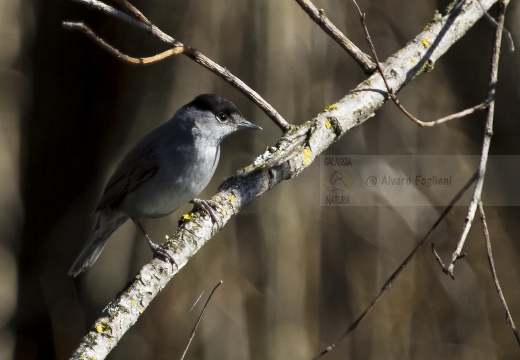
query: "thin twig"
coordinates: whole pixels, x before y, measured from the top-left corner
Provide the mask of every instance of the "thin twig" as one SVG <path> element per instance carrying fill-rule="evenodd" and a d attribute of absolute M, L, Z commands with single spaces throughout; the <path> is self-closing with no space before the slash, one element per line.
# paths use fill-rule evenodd
<path fill-rule="evenodd" d="M 375 61 L 377 70 L 380 74 L 383 80 L 389 96 L 397 107 L 411 120 L 418 125 L 422 127 L 431 127 L 452 120 L 459 119 L 474 113 L 478 110 L 482 110 L 487 108 L 490 105 L 485 101 L 475 106 L 439 119 L 437 120 L 425 122 L 417 118 L 408 111 L 400 102 L 395 93 L 388 83 L 379 60 L 366 23 L 365 14 L 361 10 L 356 0 L 352 0 L 356 7 L 359 13 L 361 22 L 365 33 L 366 38 Z"/>
<path fill-rule="evenodd" d="M 489 105 L 487 101 L 485 101 L 475 106 L 459 112 L 457 113 L 452 114 L 434 121 L 426 122 L 421 122 L 421 126 L 429 127 L 433 126 L 452 120 L 461 118 L 472 114 L 480 110 L 482 110 L 486 109 Z"/>
<path fill-rule="evenodd" d="M 437 262 L 445 274 L 450 275 L 447 271 L 447 268 L 442 260 L 442 259 L 438 254 L 435 247 L 435 243 L 432 242 L 431 246 L 431 250 Z M 452 278 L 454 279 L 453 276 Z"/>
<path fill-rule="evenodd" d="M 147 19 L 145 15 L 134 6 L 126 0 L 116 0 L 116 2 L 120 3 L 126 8 L 141 22 L 149 26 L 150 27 L 153 25 L 150 20 Z"/>
<path fill-rule="evenodd" d="M 501 25 L 487 12 L 485 10 L 480 1 L 481 0 L 477 0 L 477 2 L 481 8 L 485 11 L 484 17 L 495 26 L 500 27 L 504 33 L 505 33 L 509 43 L 509 48 L 510 52 L 514 52 L 515 50 L 514 42 L 511 33 Z"/>
<path fill-rule="evenodd" d="M 506 322 L 511 328 L 513 332 L 518 344 L 520 345 L 520 336 L 517 330 L 503 294 L 496 272 L 492 250 L 490 237 L 486 219 L 483 206 L 482 201 L 478 201 L 478 207 L 483 225 L 483 229 L 487 252 L 487 254 L 491 272 L 497 292 L 506 315 Z"/>
<path fill-rule="evenodd" d="M 371 74 L 376 68 L 375 63 L 369 58 L 371 57 L 362 51 L 343 34 L 326 16 L 323 9 L 319 9 L 309 0 L 295 0 L 309 16 L 314 21 L 335 41 L 361 66 L 365 74 Z"/>
<path fill-rule="evenodd" d="M 340 341 L 341 341 L 357 328 L 357 327 L 373 309 L 378 302 L 383 297 L 384 293 L 390 289 L 393 283 L 411 261 L 415 255 L 432 235 L 439 225 L 446 217 L 455 205 L 475 181 L 477 177 L 475 173 L 459 191 L 450 202 L 428 232 L 414 248 L 403 262 L 388 279 L 377 295 L 363 312 L 347 329 L 347 330 L 332 343 L 324 349 L 316 356 L 312 360 L 320 359 L 321 357 L 335 348 Z"/>
<path fill-rule="evenodd" d="M 81 22 L 63 22 L 62 26 L 66 29 L 71 30 L 80 31 L 86 35 L 110 54 L 121 60 L 134 64 L 151 64 L 174 55 L 181 54 L 187 50 L 183 47 L 175 47 L 171 49 L 150 57 L 140 58 L 132 57 L 125 54 L 120 51 L 109 44 L 93 32 L 88 26 Z"/>
<path fill-rule="evenodd" d="M 488 100 L 489 106 L 487 110 L 487 116 L 483 143 L 480 162 L 478 170 L 478 178 L 473 196 L 469 206 L 462 234 L 460 238 L 455 251 L 453 252 L 450 264 L 446 270 L 449 275 L 454 279 L 453 270 L 456 262 L 461 256 L 461 252 L 470 229 L 474 218 L 478 203 L 481 199 L 482 192 L 487 164 L 488 156 L 491 140 L 493 133 L 493 126 L 496 88 L 498 79 L 498 69 L 502 36 L 502 32 L 507 6 L 510 0 L 501 0 L 499 3 L 499 13 L 497 17 L 497 22 L 501 25 L 496 28 L 493 47 L 490 77 L 488 88 Z"/>
<path fill-rule="evenodd" d="M 174 47 L 183 45 L 175 39 L 169 35 L 163 32 L 153 24 L 144 23 L 135 18 L 100 1 L 96 0 L 71 0 L 79 3 L 90 8 L 101 12 L 114 17 L 127 23 L 135 27 L 145 31 L 151 34 L 155 37 L 168 44 Z"/>
<path fill-rule="evenodd" d="M 184 44 L 163 32 L 158 27 L 154 25 L 138 10 L 130 4 L 124 5 L 131 10 L 137 19 L 98 0 L 72 0 L 126 22 L 131 25 L 147 32 L 174 48 L 179 48 L 183 50 L 172 55 L 171 53 L 177 51 L 172 49 L 157 55 L 145 58 L 133 58 L 120 52 L 98 37 L 90 29 L 91 35 L 84 28 L 80 29 L 79 23 L 63 22 L 64 27 L 69 29 L 80 30 L 91 37 L 93 36 L 96 43 L 100 45 L 106 50 L 112 49 L 111 53 L 116 55 L 120 59 L 128 62 L 132 64 L 144 64 L 146 63 L 140 60 L 147 59 L 146 65 L 152 62 L 159 61 L 176 54 L 184 54 L 197 63 L 207 69 L 219 76 L 241 92 L 258 106 L 284 133 L 292 127 L 272 106 L 255 91 L 228 70 L 207 57 L 199 51 Z M 69 26 L 72 24 L 76 24 L 76 26 Z"/>
<path fill-rule="evenodd" d="M 186 357 L 185 356 L 194 337 L 205 311 L 213 295 L 219 286 L 222 285 L 223 281 L 221 279 L 213 289 L 207 299 L 194 327 L 191 333 L 187 343 L 184 351 L 181 357 L 181 360 L 182 360 Z"/>
<path fill-rule="evenodd" d="M 190 313 L 191 313 L 202 297 L 205 291 L 201 291 L 203 292 L 201 293 L 193 304 L 189 312 Z"/>
<path fill-rule="evenodd" d="M 438 254 L 436 250 L 435 245 L 433 242 L 431 245 L 432 254 L 433 253 L 436 260 L 444 273 L 450 276 L 453 280 L 455 279 L 453 273 L 451 273 L 448 271 L 448 267 L 446 266 L 445 265 L 441 258 Z M 457 260 L 458 260 L 468 255 L 466 253 L 462 253 L 458 256 Z"/>

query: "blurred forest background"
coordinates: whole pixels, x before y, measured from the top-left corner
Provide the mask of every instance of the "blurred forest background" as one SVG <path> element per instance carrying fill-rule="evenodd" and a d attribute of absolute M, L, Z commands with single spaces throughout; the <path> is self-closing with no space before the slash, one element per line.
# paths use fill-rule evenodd
<path fill-rule="evenodd" d="M 222 181 L 277 141 L 281 131 L 239 92 L 183 55 L 145 68 L 118 62 L 82 34 L 61 29 L 63 20 L 85 21 L 103 38 L 131 56 L 151 56 L 166 47 L 143 32 L 70 1 L 0 0 L 0 359 L 66 359 L 105 306 L 152 256 L 133 223 L 119 229 L 93 268 L 75 280 L 66 274 L 94 224 L 93 208 L 115 163 L 141 135 L 170 118 L 174 111 L 201 93 L 216 93 L 233 101 L 249 119 L 263 127 L 264 132 L 242 132 L 225 141 L 217 174 L 201 197 L 210 198 Z M 110 359 L 178 359 L 202 305 L 190 310 L 202 291 L 205 298 L 218 280 L 224 282 L 211 302 L 187 357 L 191 359 L 309 359 L 336 338 L 359 316 L 391 274 L 435 221 L 444 208 L 379 206 L 353 207 L 320 207 L 320 177 L 318 161 L 296 179 L 282 184 L 251 204 L 200 251 L 156 299 L 110 355 Z M 356 64 L 292 0 L 135 1 L 135 5 L 160 29 L 209 56 L 253 87 L 291 123 L 299 124 L 310 119 L 366 78 Z M 480 222 L 477 216 L 464 250 L 470 254 L 455 267 L 455 282 L 441 272 L 427 244 L 365 321 L 325 359 L 519 359 L 520 350 L 506 322 L 489 272 Z M 413 114 L 428 121 L 479 103 L 486 96 L 493 26 L 483 19 L 427 73 L 400 92 L 400 99 Z M 485 113 L 430 129 L 417 127 L 389 103 L 371 119 L 349 133 L 326 152 L 334 155 L 480 154 Z M 421 0 L 361 0 L 372 37 L 382 61 L 410 41 L 448 1 Z M 486 207 L 499 278 L 513 315 L 520 326 L 520 211 L 519 207 Z M 520 155 L 519 85 L 520 55 L 502 49 L 492 154 Z M 360 47 L 369 52 L 357 14 L 350 0 L 316 0 L 316 4 Z M 449 259 L 460 235 L 467 207 L 457 206 L 433 236 L 442 259 Z M 169 217 L 143 223 L 157 243 L 175 231 L 178 218 L 191 207 L 187 205 Z M 512 0 L 505 23 L 520 47 L 520 6 Z M 493 190 L 507 197 L 511 189 L 505 186 Z M 500 174 L 489 172 L 489 177 L 500 179 Z"/>

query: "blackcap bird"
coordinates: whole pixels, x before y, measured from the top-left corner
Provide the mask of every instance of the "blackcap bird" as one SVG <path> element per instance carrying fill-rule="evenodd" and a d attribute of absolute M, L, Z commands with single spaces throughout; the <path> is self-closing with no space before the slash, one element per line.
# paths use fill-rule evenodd
<path fill-rule="evenodd" d="M 191 202 L 200 207 L 215 218 L 206 202 L 196 198 L 207 185 L 212 177 L 219 161 L 220 145 L 224 138 L 237 130 L 246 129 L 261 130 L 260 127 L 247 121 L 233 103 L 221 97 L 210 94 L 198 95 L 194 100 L 180 108 L 171 119 L 153 130 L 142 138 L 123 158 L 110 178 L 96 208 L 99 215 L 96 226 L 69 271 L 69 275 L 75 276 L 91 267 L 103 250 L 110 235 L 130 217 L 145 237 L 154 253 L 161 252 L 161 248 L 153 243 L 139 222 L 140 218 L 157 218 L 172 213 L 185 203 Z"/>

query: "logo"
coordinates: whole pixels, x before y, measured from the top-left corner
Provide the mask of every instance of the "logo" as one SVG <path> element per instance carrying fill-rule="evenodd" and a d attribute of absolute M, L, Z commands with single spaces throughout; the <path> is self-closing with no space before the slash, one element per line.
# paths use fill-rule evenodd
<path fill-rule="evenodd" d="M 349 171 L 345 169 L 341 168 L 327 168 L 327 171 L 325 171 L 324 178 L 322 179 L 324 188 L 330 193 L 336 195 L 343 195 L 353 188 L 353 179 Z"/>

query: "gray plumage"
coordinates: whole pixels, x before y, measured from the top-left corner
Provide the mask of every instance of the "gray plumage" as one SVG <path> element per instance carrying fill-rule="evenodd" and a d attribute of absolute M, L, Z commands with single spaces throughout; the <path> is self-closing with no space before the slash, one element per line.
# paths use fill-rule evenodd
<path fill-rule="evenodd" d="M 142 138 L 128 153 L 122 160 L 109 180 L 96 209 L 99 213 L 98 221 L 92 233 L 69 271 L 69 275 L 75 276 L 91 267 L 98 258 L 111 234 L 130 217 L 142 231 L 139 218 L 158 218 L 171 213 L 200 194 L 210 181 L 218 164 L 220 152 L 220 144 L 225 137 L 237 130 L 245 128 L 257 130 L 261 128 L 245 120 L 236 106 L 226 99 L 210 94 L 203 94 L 179 109 L 174 115 L 172 119 L 156 128 Z M 157 250 L 144 232 L 153 251 Z"/>

